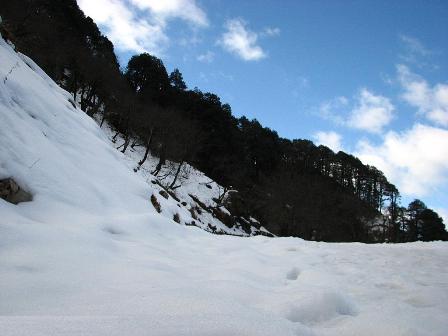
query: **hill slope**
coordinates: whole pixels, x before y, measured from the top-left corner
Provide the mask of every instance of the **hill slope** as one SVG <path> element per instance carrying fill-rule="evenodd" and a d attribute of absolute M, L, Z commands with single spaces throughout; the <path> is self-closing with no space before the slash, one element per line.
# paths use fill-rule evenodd
<path fill-rule="evenodd" d="M 344 152 L 335 153 L 325 146 L 315 146 L 310 140 L 281 138 L 276 131 L 262 125 L 256 120 L 233 116 L 231 106 L 223 102 L 217 94 L 187 87 L 178 68 L 169 73 L 161 59 L 145 53 L 132 56 L 121 73 L 113 45 L 100 31 L 94 22 L 81 11 L 75 0 L 22 0 L 6 2 L 0 9 L 4 22 L 0 28 L 3 35 L 13 40 L 21 51 L 30 56 L 58 83 L 74 97 L 85 112 L 106 121 L 125 138 L 133 137 L 149 148 L 163 162 L 167 159 L 177 162 L 188 162 L 225 187 L 240 191 L 228 206 L 234 215 L 246 218 L 231 224 L 242 234 L 249 234 L 250 217 L 255 217 L 270 231 L 281 236 L 297 236 L 305 239 L 336 242 L 345 241 L 377 242 L 382 241 L 407 241 L 417 239 L 398 229 L 397 211 L 391 216 L 392 220 L 383 224 L 381 236 L 369 226 L 390 204 L 395 210 L 399 192 L 380 171 L 364 164 L 358 159 Z M 220 228 L 212 223 L 196 222 L 199 226 L 220 232 Z"/>
<path fill-rule="evenodd" d="M 129 167 L 123 156 L 112 147 L 108 138 L 92 119 L 70 102 L 71 97 L 53 82 L 26 56 L 17 54 L 0 38 L 0 178 L 12 177 L 25 189 L 33 194 L 33 201 L 14 205 L 0 199 L 0 330 L 6 335 L 298 335 L 445 335 L 448 325 L 446 318 L 448 311 L 448 247 L 446 243 L 416 243 L 400 245 L 329 244 L 304 241 L 296 238 L 238 237 L 212 235 L 195 227 L 179 225 L 156 212 L 148 198 L 157 190 Z"/>

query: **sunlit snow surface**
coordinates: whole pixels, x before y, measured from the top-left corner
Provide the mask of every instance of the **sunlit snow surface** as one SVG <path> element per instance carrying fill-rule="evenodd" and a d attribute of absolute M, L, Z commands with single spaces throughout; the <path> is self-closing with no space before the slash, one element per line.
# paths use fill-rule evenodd
<path fill-rule="evenodd" d="M 253 335 L 448 335 L 448 244 L 439 242 L 396 245 L 333 244 L 309 242 L 294 238 L 240 237 L 211 235 L 195 227 L 182 226 L 156 213 L 149 201 L 153 188 L 142 176 L 133 172 L 125 158 L 111 146 L 109 139 L 93 121 L 69 102 L 70 95 L 57 87 L 29 58 L 18 55 L 0 38 L 0 178 L 12 176 L 35 196 L 33 202 L 13 205 L 0 200 L 0 335 Z"/>

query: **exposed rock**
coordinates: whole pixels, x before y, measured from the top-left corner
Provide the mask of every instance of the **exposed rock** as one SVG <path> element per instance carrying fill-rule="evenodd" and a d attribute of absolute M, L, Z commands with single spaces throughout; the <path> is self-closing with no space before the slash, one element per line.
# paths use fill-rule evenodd
<path fill-rule="evenodd" d="M 229 228 L 232 228 L 235 224 L 235 222 L 232 216 L 228 214 L 220 208 L 218 207 L 212 209 L 212 212 L 215 217 L 223 223 Z"/>
<path fill-rule="evenodd" d="M 178 202 L 180 202 L 179 198 L 178 198 L 174 192 L 170 190 L 166 190 L 167 193 L 174 199 Z"/>
<path fill-rule="evenodd" d="M 151 195 L 151 199 L 150 197 L 152 203 L 154 207 L 158 213 L 161 213 L 161 206 L 157 199 L 158 198 L 154 195 Z"/>
<path fill-rule="evenodd" d="M 201 208 L 207 212 L 211 212 L 210 211 L 206 205 L 202 202 L 200 201 L 198 197 L 192 194 L 188 194 Z"/>
<path fill-rule="evenodd" d="M 0 198 L 1 198 L 13 204 L 19 204 L 17 203 L 32 201 L 32 195 L 24 190 L 11 178 L 9 178 L 0 180 Z"/>
<path fill-rule="evenodd" d="M 191 207 L 189 210 L 192 218 L 196 220 L 198 219 L 195 211 L 195 208 Z"/>
<path fill-rule="evenodd" d="M 160 190 L 159 193 L 161 196 L 167 199 L 169 198 L 169 197 L 168 193 L 164 190 Z"/>

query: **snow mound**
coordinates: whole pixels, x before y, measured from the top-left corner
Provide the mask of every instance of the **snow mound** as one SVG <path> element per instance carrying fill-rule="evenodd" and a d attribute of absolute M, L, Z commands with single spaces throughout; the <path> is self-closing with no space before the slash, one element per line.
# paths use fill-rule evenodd
<path fill-rule="evenodd" d="M 142 174 L 132 172 L 135 161 L 119 153 L 96 123 L 77 108 L 69 94 L 59 88 L 28 58 L 15 52 L 0 38 L 0 179 L 11 177 L 33 195 L 33 201 L 14 205 L 0 199 L 0 332 L 1 336 L 34 335 L 245 335 L 249 336 L 294 335 L 445 335 L 448 328 L 448 245 L 441 242 L 398 245 L 330 244 L 303 241 L 295 238 L 239 237 L 210 234 L 193 226 L 174 224 L 169 214 L 157 213 L 149 199 L 160 191 Z M 204 203 L 212 198 L 196 184 L 206 178 L 197 176 L 194 184 L 179 191 L 179 197 L 184 198 L 195 189 Z M 165 211 L 178 204 L 170 199 Z"/>
<path fill-rule="evenodd" d="M 356 307 L 346 298 L 342 295 L 337 293 L 330 292 L 326 293 L 322 293 L 310 295 L 301 298 L 297 298 L 298 305 L 293 305 L 285 318 L 293 322 L 300 322 L 307 325 L 311 325 L 333 319 L 341 315 L 355 316 L 357 311 Z"/>

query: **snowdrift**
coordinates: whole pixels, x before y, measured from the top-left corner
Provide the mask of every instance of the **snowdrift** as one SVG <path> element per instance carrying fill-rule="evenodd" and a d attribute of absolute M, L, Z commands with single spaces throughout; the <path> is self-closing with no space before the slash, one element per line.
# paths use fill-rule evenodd
<path fill-rule="evenodd" d="M 11 177 L 33 196 L 33 201 L 13 205 L 0 198 L 0 335 L 331 335 L 445 335 L 448 328 L 448 246 L 440 242 L 397 245 L 330 244 L 303 241 L 295 238 L 239 237 L 212 235 L 196 227 L 175 224 L 167 215 L 157 213 L 149 200 L 151 195 L 159 192 L 144 173 L 136 174 L 132 171 L 133 159 L 122 155 L 112 146 L 108 137 L 85 113 L 78 109 L 69 94 L 61 89 L 29 58 L 16 52 L 0 38 L 0 179 Z M 186 186 L 181 197 L 189 192 Z"/>

